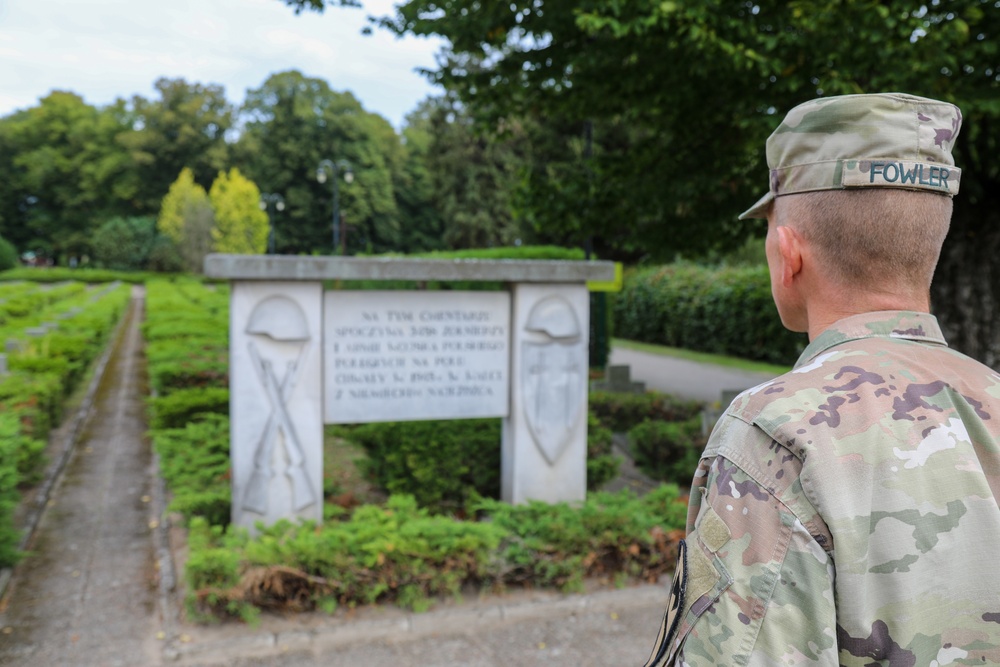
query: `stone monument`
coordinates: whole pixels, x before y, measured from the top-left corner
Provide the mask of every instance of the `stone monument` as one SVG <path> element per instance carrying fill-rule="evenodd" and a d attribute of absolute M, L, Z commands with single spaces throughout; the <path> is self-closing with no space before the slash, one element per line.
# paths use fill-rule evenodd
<path fill-rule="evenodd" d="M 502 497 L 507 502 L 584 500 L 586 487 L 589 300 L 586 281 L 612 279 L 615 269 L 611 262 L 490 260 L 432 260 L 372 258 L 210 255 L 205 262 L 205 275 L 231 280 L 230 347 L 233 524 L 246 526 L 286 518 L 322 519 L 322 424 L 486 417 L 502 417 L 501 470 Z M 489 281 L 507 284 L 504 291 L 322 291 L 323 280 L 380 280 Z"/>

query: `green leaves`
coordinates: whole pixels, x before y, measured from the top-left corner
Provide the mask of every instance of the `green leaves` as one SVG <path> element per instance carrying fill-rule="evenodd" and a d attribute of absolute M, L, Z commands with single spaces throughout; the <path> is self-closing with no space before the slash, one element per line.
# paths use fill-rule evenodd
<path fill-rule="evenodd" d="M 259 207 L 260 191 L 254 183 L 242 175 L 238 169 L 232 168 L 228 173 L 220 172 L 213 183 L 209 195 L 213 208 L 216 226 L 212 231 L 215 251 L 220 253 L 243 254 L 262 254 L 267 248 L 268 235 L 270 228 L 267 214 Z"/>
<path fill-rule="evenodd" d="M 679 263 L 635 271 L 627 276 L 624 290 L 614 299 L 615 335 L 628 339 L 781 364 L 792 364 L 806 344 L 804 336 L 785 330 L 771 298 L 769 275 L 766 266 L 715 269 Z"/>

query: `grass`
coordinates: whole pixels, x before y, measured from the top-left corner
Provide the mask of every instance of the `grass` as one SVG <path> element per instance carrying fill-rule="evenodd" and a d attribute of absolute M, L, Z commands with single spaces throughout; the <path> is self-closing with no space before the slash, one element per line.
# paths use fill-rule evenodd
<path fill-rule="evenodd" d="M 700 352 L 616 338 L 612 340 L 612 345 L 623 348 L 658 355 L 682 359 L 699 363 L 709 364 L 751 372 L 778 375 L 788 372 L 792 368 L 767 363 L 744 360 L 739 358 Z"/>

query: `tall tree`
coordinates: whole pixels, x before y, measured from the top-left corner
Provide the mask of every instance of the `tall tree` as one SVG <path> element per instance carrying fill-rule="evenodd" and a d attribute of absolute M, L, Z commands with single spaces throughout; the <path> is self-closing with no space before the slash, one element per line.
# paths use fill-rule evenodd
<path fill-rule="evenodd" d="M 930 3 L 899 0 L 760 0 L 737 3 L 695 0 L 641 0 L 629 3 L 612 0 L 517 0 L 501 3 L 453 0 L 443 7 L 434 0 L 408 0 L 380 23 L 396 32 L 444 36 L 452 44 L 430 76 L 456 95 L 477 117 L 491 120 L 526 117 L 562 123 L 594 122 L 595 129 L 624 125 L 633 133 L 625 152 L 594 151 L 590 167 L 565 183 L 598 177 L 601 187 L 632 196 L 594 197 L 580 203 L 592 207 L 588 226 L 610 246 L 606 228 L 594 227 L 593 217 L 615 221 L 626 238 L 640 239 L 652 258 L 669 256 L 678 248 L 699 251 L 739 241 L 749 229 L 761 230 L 759 223 L 738 223 L 735 216 L 767 186 L 762 145 L 785 111 L 796 104 L 821 95 L 899 90 L 958 103 L 966 116 L 956 153 L 964 170 L 962 189 L 933 289 L 934 305 L 954 345 L 995 367 L 1000 367 L 1000 277 L 996 259 L 1000 250 L 1000 166 L 995 162 L 1000 114 L 1000 65 L 997 61 L 1000 13 L 986 0 L 943 0 Z M 579 216 L 563 218 L 569 224 L 578 224 Z"/>
<path fill-rule="evenodd" d="M 193 171 L 184 167 L 163 198 L 156 224 L 157 230 L 162 236 L 170 240 L 177 249 L 187 271 L 201 272 L 203 259 L 212 249 L 215 224 L 212 204 L 204 188 L 194 181 Z"/>
<path fill-rule="evenodd" d="M 427 101 L 421 108 L 430 137 L 426 155 L 426 166 L 432 183 L 432 202 L 442 220 L 443 239 L 448 248 L 467 248 L 512 245 L 523 236 L 520 218 L 514 214 L 514 196 L 520 184 L 525 137 L 520 127 L 511 127 L 503 137 L 492 137 L 475 131 L 473 119 L 455 98 L 448 96 Z"/>
<path fill-rule="evenodd" d="M 127 106 L 122 102 L 120 112 L 123 122 L 129 123 L 127 129 L 118 139 L 131 154 L 140 185 L 136 194 L 137 208 L 145 212 L 155 212 L 164 193 L 180 171 L 186 167 L 191 169 L 196 181 L 207 187 L 218 172 L 228 166 L 230 151 L 225 137 L 233 127 L 235 111 L 227 100 L 222 85 L 190 83 L 182 79 L 161 78 L 153 85 L 159 94 L 159 99 L 150 100 L 136 95 Z"/>
<path fill-rule="evenodd" d="M 266 251 L 270 227 L 267 214 L 259 207 L 260 191 L 254 183 L 242 175 L 236 167 L 227 172 L 219 172 L 208 194 L 214 211 L 215 225 L 212 232 L 215 252 L 237 254 L 260 254 Z"/>
<path fill-rule="evenodd" d="M 5 176 L 0 186 L 3 201 L 1 233 L 22 250 L 35 250 L 54 257 L 85 254 L 89 248 L 89 236 L 95 224 L 109 215 L 128 209 L 123 200 L 129 197 L 128 156 L 116 141 L 121 130 L 113 110 L 100 110 L 87 104 L 75 93 L 56 91 L 43 98 L 37 106 L 14 114 L 0 121 L 0 143 L 4 156 L 0 161 L 0 170 Z"/>
<path fill-rule="evenodd" d="M 443 221 L 434 203 L 434 181 L 427 161 L 432 150 L 433 136 L 430 125 L 430 115 L 434 107 L 433 99 L 429 99 L 422 102 L 414 111 L 407 115 L 402 134 L 405 151 L 404 159 L 396 179 L 394 189 L 401 220 L 400 250 L 410 253 L 442 249 L 445 247 L 443 236 Z"/>
<path fill-rule="evenodd" d="M 333 182 L 319 183 L 315 175 L 322 160 L 329 160 L 337 164 L 348 163 L 353 175 L 353 183 L 345 183 L 343 167 L 338 169 L 339 209 L 349 228 L 348 247 L 350 252 L 398 249 L 400 224 L 393 188 L 393 175 L 401 163 L 403 152 L 399 137 L 385 119 L 365 111 L 352 94 L 333 91 L 325 81 L 307 77 L 296 70 L 272 75 L 260 88 L 249 91 L 241 113 L 245 128 L 236 147 L 237 161 L 247 174 L 266 191 L 281 194 L 286 201 L 286 210 L 275 230 L 277 252 L 332 252 Z"/>

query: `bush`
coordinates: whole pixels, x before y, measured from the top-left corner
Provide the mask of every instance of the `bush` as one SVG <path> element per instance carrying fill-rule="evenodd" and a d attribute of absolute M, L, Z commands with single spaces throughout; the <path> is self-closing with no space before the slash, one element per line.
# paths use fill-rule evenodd
<path fill-rule="evenodd" d="M 804 335 L 790 332 L 783 327 L 771 297 L 769 273 L 766 267 L 728 267 L 713 269 L 687 264 L 677 264 L 629 272 L 626 276 L 624 288 L 614 301 L 615 334 L 622 338 L 785 365 L 793 364 L 807 343 Z"/>
<path fill-rule="evenodd" d="M 701 412 L 702 404 L 696 401 L 677 398 L 673 396 L 656 392 L 634 393 L 626 393 L 603 391 L 591 391 L 589 398 L 590 410 L 595 414 L 601 424 L 615 432 L 626 432 L 634 426 L 648 420 L 671 421 L 681 421 L 690 419 Z"/>
<path fill-rule="evenodd" d="M 225 388 L 204 387 L 179 390 L 167 395 L 150 399 L 150 404 L 152 415 L 150 424 L 153 429 L 183 428 L 198 417 L 208 414 L 229 415 L 229 390 Z"/>
<path fill-rule="evenodd" d="M 588 413 L 588 435 L 586 468 L 587 472 L 587 491 L 596 491 L 619 474 L 620 459 L 612 454 L 613 434 L 609 429 L 603 427 L 593 413 Z"/>
<path fill-rule="evenodd" d="M 676 485 L 662 485 L 640 499 L 627 490 L 619 493 L 596 493 L 589 496 L 584 504 L 577 508 L 564 503 L 552 504 L 534 501 L 523 505 L 513 506 L 493 500 L 484 500 L 475 508 L 490 517 L 491 523 L 505 530 L 508 535 L 490 566 L 490 577 L 506 585 L 535 583 L 570 590 L 580 590 L 584 577 L 610 574 L 654 580 L 675 565 L 675 554 L 665 532 L 682 528 L 686 521 L 686 505 Z"/>
<path fill-rule="evenodd" d="M 156 240 L 156 220 L 152 217 L 114 217 L 101 224 L 94 233 L 91 241 L 95 262 L 106 269 L 132 271 L 146 269 L 147 260 Z"/>
<path fill-rule="evenodd" d="M 537 502 L 516 506 L 485 499 L 474 507 L 489 520 L 470 522 L 433 514 L 419 507 L 411 496 L 391 496 L 385 507 L 362 505 L 350 517 L 321 524 L 282 521 L 262 529 L 259 537 L 251 539 L 246 530 L 211 527 L 204 519 L 192 519 L 186 575 L 191 592 L 188 605 L 198 612 L 254 619 L 257 607 L 286 610 L 333 609 L 340 605 L 391 602 L 416 610 L 427 609 L 431 596 L 457 596 L 465 585 L 482 583 L 498 588 L 539 584 L 577 590 L 585 577 L 612 575 L 654 581 L 674 566 L 676 555 L 674 534 L 683 528 L 687 510 L 676 486 L 665 485 L 640 499 L 630 492 L 593 495 L 579 507 Z"/>
<path fill-rule="evenodd" d="M 365 448 L 369 456 L 362 469 L 374 482 L 389 493 L 413 495 L 421 507 L 427 507 L 442 512 L 464 509 L 473 493 L 492 498 L 499 497 L 500 481 L 500 446 L 501 432 L 499 419 L 475 419 L 471 420 L 371 423 L 360 426 L 352 431 L 350 438 Z"/>
<path fill-rule="evenodd" d="M 647 474 L 655 479 L 672 482 L 686 486 L 690 484 L 705 444 L 705 439 L 701 433 L 701 418 L 693 418 L 683 422 L 669 422 L 650 420 L 637 425 L 627 433 L 636 465 Z"/>
<path fill-rule="evenodd" d="M 19 265 L 19 256 L 17 251 L 13 244 L 0 236 L 0 271 L 5 271 Z"/>
<path fill-rule="evenodd" d="M 214 525 L 225 525 L 229 523 L 231 507 L 230 462 L 230 434 L 228 416 L 209 414 L 180 428 L 168 428 L 151 431 L 151 436 L 154 448 L 159 455 L 161 472 L 173 495 L 171 509 L 189 517 L 202 516 Z"/>

